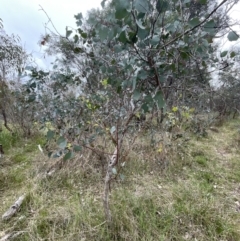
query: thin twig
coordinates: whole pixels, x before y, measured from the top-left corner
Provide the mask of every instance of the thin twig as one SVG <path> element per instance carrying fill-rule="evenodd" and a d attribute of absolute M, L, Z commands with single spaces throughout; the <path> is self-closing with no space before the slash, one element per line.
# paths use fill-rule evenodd
<path fill-rule="evenodd" d="M 223 0 L 208 16 L 201 22 L 192 28 L 188 30 L 183 32 L 183 33 L 167 43 L 160 47 L 159 49 L 162 49 L 171 44 L 175 42 L 179 39 L 183 37 L 185 35 L 190 33 L 202 25 L 217 11 L 222 5 L 228 1 L 229 0 Z"/>
<path fill-rule="evenodd" d="M 47 13 L 41 5 L 38 6 L 40 6 L 40 10 L 44 12 L 48 19 L 48 20 L 51 24 L 54 29 L 58 35 L 62 37 L 62 36 L 58 31 L 52 21 Z"/>

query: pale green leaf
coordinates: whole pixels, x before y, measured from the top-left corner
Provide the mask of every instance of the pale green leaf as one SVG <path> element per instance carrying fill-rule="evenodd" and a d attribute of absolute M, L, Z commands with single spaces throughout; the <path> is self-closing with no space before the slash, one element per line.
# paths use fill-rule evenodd
<path fill-rule="evenodd" d="M 138 90 L 134 90 L 133 96 L 133 100 L 138 101 L 139 100 L 141 96 L 141 92 Z"/>
<path fill-rule="evenodd" d="M 200 22 L 199 18 L 198 19 L 197 17 L 192 19 L 187 23 L 192 27 L 193 27 L 197 26 Z"/>
<path fill-rule="evenodd" d="M 67 38 L 71 35 L 73 31 L 71 30 L 67 30 L 66 33 L 66 38 Z"/>
<path fill-rule="evenodd" d="M 204 31 L 205 31 L 209 33 L 215 33 L 215 28 L 216 24 L 215 24 L 214 20 L 211 20 L 209 21 L 205 24 L 204 24 L 203 28 L 204 26 Z"/>
<path fill-rule="evenodd" d="M 119 34 L 119 38 L 118 38 L 120 42 L 125 43 L 127 43 L 128 39 L 127 39 L 125 31 L 122 31 L 120 35 Z"/>
<path fill-rule="evenodd" d="M 121 19 L 125 18 L 129 13 L 128 12 L 126 9 L 120 9 L 116 11 L 115 14 L 115 18 L 120 20 Z"/>
<path fill-rule="evenodd" d="M 149 109 L 147 103 L 144 103 L 141 107 L 141 108 L 144 112 L 145 113 L 149 111 Z"/>
<path fill-rule="evenodd" d="M 80 146 L 75 145 L 73 148 L 74 151 L 77 152 L 81 151 L 82 149 L 82 147 Z"/>
<path fill-rule="evenodd" d="M 154 35 L 150 41 L 151 44 L 154 45 L 159 44 L 160 40 L 160 36 L 158 35 Z"/>
<path fill-rule="evenodd" d="M 59 147 L 59 148 L 63 149 L 67 146 L 67 142 L 64 137 L 60 137 L 57 141 L 57 143 Z"/>
<path fill-rule="evenodd" d="M 235 31 L 231 31 L 228 35 L 229 36 L 227 36 L 229 41 L 234 41 L 238 40 L 239 36 Z"/>
<path fill-rule="evenodd" d="M 225 57 L 228 53 L 228 51 L 223 51 L 222 53 L 221 51 L 220 57 Z"/>
<path fill-rule="evenodd" d="M 139 28 L 144 29 L 146 28 L 142 25 L 142 21 L 140 20 L 136 20 L 136 22 L 139 27 Z"/>
<path fill-rule="evenodd" d="M 142 40 L 146 38 L 149 34 L 149 30 L 143 29 L 140 28 L 138 31 L 137 36 Z"/>
<path fill-rule="evenodd" d="M 148 76 L 148 72 L 144 70 L 140 70 L 138 73 L 138 78 L 144 80 L 142 79 L 146 79 Z"/>
<path fill-rule="evenodd" d="M 64 161 L 68 160 L 74 157 L 74 153 L 73 152 L 69 152 L 65 154 L 63 158 Z"/>
<path fill-rule="evenodd" d="M 55 133 L 53 132 L 55 131 L 49 130 L 48 129 L 47 135 L 47 139 L 50 140 L 53 138 Z"/>
<path fill-rule="evenodd" d="M 122 174 L 120 174 L 120 178 L 123 182 L 125 178 L 126 177 Z"/>
<path fill-rule="evenodd" d="M 130 2 L 131 3 L 129 0 L 115 0 L 114 3 L 116 11 L 123 10 L 121 9 L 126 9 L 128 10 L 131 6 Z"/>
<path fill-rule="evenodd" d="M 112 134 L 116 131 L 116 127 L 114 126 L 112 126 L 110 130 L 111 135 Z"/>
<path fill-rule="evenodd" d="M 169 4 L 167 0 L 158 0 L 156 4 L 156 8 L 159 13 L 162 13 L 168 10 L 169 6 Z"/>
<path fill-rule="evenodd" d="M 78 13 L 80 14 L 74 15 L 74 16 L 77 21 L 76 22 L 77 26 L 81 26 L 82 24 L 82 20 L 83 16 L 82 13 Z"/>
<path fill-rule="evenodd" d="M 156 102 L 158 106 L 158 108 L 160 108 L 164 107 L 165 103 L 163 96 L 161 91 L 157 92 L 157 93 L 154 98 L 154 99 Z"/>
<path fill-rule="evenodd" d="M 108 33 L 108 28 L 107 27 L 103 27 L 99 29 L 99 36 L 102 41 L 106 39 L 107 39 Z"/>
<path fill-rule="evenodd" d="M 136 87 L 136 77 L 134 77 L 130 80 L 132 80 L 132 85 L 133 91 Z"/>
<path fill-rule="evenodd" d="M 135 9 L 139 12 L 143 13 L 147 13 L 149 10 L 149 4 L 148 0 L 135 0 L 134 5 Z"/>
<path fill-rule="evenodd" d="M 117 53 L 121 52 L 123 50 L 121 45 L 115 45 L 113 48 L 114 52 Z"/>

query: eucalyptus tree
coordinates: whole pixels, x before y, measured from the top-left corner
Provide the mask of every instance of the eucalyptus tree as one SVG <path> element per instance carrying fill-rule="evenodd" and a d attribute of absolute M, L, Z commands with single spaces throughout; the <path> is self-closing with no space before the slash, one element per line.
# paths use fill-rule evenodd
<path fill-rule="evenodd" d="M 4 125 L 10 132 L 11 130 L 7 123 L 7 116 L 11 115 L 14 120 L 15 110 L 17 110 L 13 108 L 13 97 L 12 92 L 14 89 L 16 83 L 20 84 L 20 79 L 29 58 L 29 56 L 26 52 L 21 45 L 20 40 L 17 36 L 11 35 L 13 36 L 7 35 L 4 29 L 2 24 L 0 27 L 0 92 L 1 90 L 0 97 L 0 110 L 4 120 Z"/>
<path fill-rule="evenodd" d="M 162 113 L 169 107 L 187 103 L 190 107 L 194 101 L 198 102 L 203 89 L 208 87 L 207 71 L 210 64 L 218 70 L 219 66 L 215 51 L 211 44 L 218 33 L 228 31 L 228 39 L 233 42 L 239 38 L 238 34 L 227 25 L 221 25 L 219 20 L 226 17 L 223 10 L 237 3 L 232 0 L 224 0 L 213 6 L 210 1 L 204 0 L 196 1 L 208 11 L 193 9 L 193 2 L 189 0 L 150 0 L 118 0 L 110 1 L 102 0 L 102 10 L 92 10 L 84 20 L 81 13 L 75 15 L 77 30 L 66 28 L 66 36 L 49 35 L 43 45 L 49 44 L 49 52 L 61 54 L 61 68 L 72 69 L 73 73 L 72 77 L 65 73 L 55 73 L 55 81 L 60 84 L 51 86 L 58 93 L 54 96 L 60 100 L 55 102 L 60 110 L 62 119 L 70 112 L 74 116 L 75 111 L 76 121 L 60 133 L 58 142 L 61 153 L 65 153 L 64 159 L 72 158 L 74 151 L 80 151 L 82 147 L 88 147 L 98 135 L 108 135 L 114 146 L 113 154 L 109 158 L 108 166 L 106 170 L 104 204 L 107 220 L 111 219 L 108 201 L 109 185 L 120 161 L 120 154 L 125 136 L 131 131 L 131 121 L 135 115 L 152 111 L 156 108 L 161 109 Z M 59 85 L 63 87 L 80 86 L 81 91 L 77 97 L 70 99 L 64 95 L 64 88 L 59 90 Z M 30 84 L 43 83 L 41 74 L 35 72 Z M 71 139 L 67 134 L 70 128 L 76 130 L 75 134 L 77 138 Z M 87 136 L 82 135 L 83 131 L 91 128 L 91 134 Z M 47 137 L 49 141 L 54 135 L 53 131 L 49 131 Z M 51 80 L 54 75 L 45 73 Z M 66 145 L 71 142 L 71 147 Z M 62 92 L 62 97 L 58 94 Z M 224 51 L 221 56 L 225 55 Z"/>
<path fill-rule="evenodd" d="M 220 121 L 222 117 L 223 118 L 227 117 L 232 116 L 234 117 L 239 115 L 240 113 L 240 95 L 239 91 L 240 87 L 240 77 L 238 69 L 239 69 L 238 58 L 239 60 L 239 55 L 238 55 L 233 58 L 236 58 L 236 62 L 232 61 L 229 65 L 229 67 L 220 71 L 218 77 L 219 82 L 220 82 L 218 87 L 215 93 L 213 101 L 213 109 L 219 113 Z"/>
<path fill-rule="evenodd" d="M 22 74 L 28 58 L 28 56 L 26 52 L 21 45 L 19 37 L 15 36 L 14 35 L 10 36 L 6 34 L 3 28 L 1 28 L 0 31 L 0 75 L 1 81 L 5 81 L 15 73 L 17 73 L 18 77 Z"/>

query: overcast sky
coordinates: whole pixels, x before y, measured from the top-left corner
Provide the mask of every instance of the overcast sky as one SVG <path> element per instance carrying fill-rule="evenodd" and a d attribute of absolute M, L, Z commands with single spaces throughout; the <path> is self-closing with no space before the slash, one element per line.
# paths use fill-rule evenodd
<path fill-rule="evenodd" d="M 37 63 L 42 67 L 46 67 L 45 60 L 42 60 L 38 57 L 42 56 L 41 47 L 38 45 L 41 35 L 45 33 L 45 25 L 48 21 L 48 19 L 44 12 L 40 10 L 41 6 L 47 13 L 53 22 L 55 26 L 59 32 L 64 34 L 66 26 L 76 27 L 74 15 L 75 15 L 81 12 L 84 14 L 89 10 L 93 8 L 101 8 L 100 4 L 101 0 L 55 0 L 0 0 L 0 17 L 3 21 L 4 28 L 7 34 L 14 34 L 18 35 L 21 39 L 22 43 L 27 51 L 33 53 L 33 55 L 37 57 Z"/>
<path fill-rule="evenodd" d="M 38 0 L 0 0 L 0 17 L 3 21 L 5 31 L 9 34 L 13 33 L 18 35 L 21 39 L 22 43 L 27 51 L 32 53 L 35 56 L 40 67 L 47 67 L 48 65 L 46 59 L 41 59 L 43 52 L 38 44 L 41 35 L 45 33 L 45 25 L 48 21 L 46 14 L 40 10 L 41 6 L 45 10 L 60 33 L 65 34 L 65 30 L 66 26 L 76 27 L 74 15 L 75 15 L 81 12 L 85 15 L 87 11 L 93 8 L 101 8 L 100 4 L 101 0 Z M 240 9 L 239 4 L 230 11 L 230 16 L 235 19 L 240 19 Z M 221 51 L 230 45 L 229 41 L 221 41 L 226 44 L 222 46 L 220 50 Z M 234 28 L 240 34 L 240 28 L 239 25 Z M 231 44 L 240 44 L 235 42 Z"/>

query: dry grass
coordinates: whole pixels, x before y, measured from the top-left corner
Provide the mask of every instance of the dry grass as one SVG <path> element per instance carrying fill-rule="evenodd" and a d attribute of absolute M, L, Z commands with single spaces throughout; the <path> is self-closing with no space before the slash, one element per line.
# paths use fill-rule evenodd
<path fill-rule="evenodd" d="M 209 137 L 198 139 L 193 136 L 189 142 L 168 150 L 163 154 L 149 144 L 149 136 L 144 136 L 136 140 L 132 150 L 126 158 L 124 167 L 121 171 L 121 175 L 113 182 L 110 199 L 113 221 L 111 226 L 106 225 L 102 203 L 103 179 L 101 167 L 96 156 L 86 152 L 65 164 L 63 168 L 49 177 L 44 176 L 45 171 L 54 162 L 38 152 L 36 145 L 43 140 L 39 138 L 31 142 L 22 140 L 20 145 L 13 146 L 8 150 L 8 154 L 0 163 L 1 167 L 0 174 L 0 213 L 3 214 L 14 201 L 25 192 L 27 197 L 20 211 L 8 222 L 0 222 L 0 235 L 7 230 L 24 232 L 13 240 L 67 240 L 71 241 L 88 240 L 125 240 L 129 241 L 146 240 L 179 241 L 183 240 L 214 241 L 240 241 L 239 215 L 240 205 L 240 151 L 239 140 L 240 120 L 230 121 L 220 128 L 218 133 L 209 131 Z M 171 149 L 175 153 L 169 153 Z"/>

